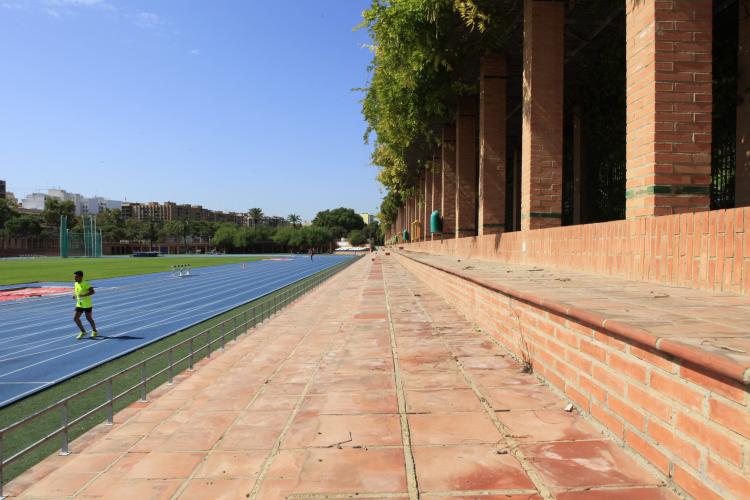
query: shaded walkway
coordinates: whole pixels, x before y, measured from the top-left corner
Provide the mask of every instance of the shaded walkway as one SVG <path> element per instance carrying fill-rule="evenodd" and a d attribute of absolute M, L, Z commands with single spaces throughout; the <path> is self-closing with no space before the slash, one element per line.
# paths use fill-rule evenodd
<path fill-rule="evenodd" d="M 601 498 L 606 488 L 608 498 L 673 498 L 672 494 L 625 452 L 577 415 L 562 410 L 566 403 L 513 362 L 497 345 L 391 259 L 361 260 L 191 374 L 153 394 L 149 403 L 139 403 L 115 416 L 115 426 L 101 426 L 72 444 L 70 457 L 52 457 L 10 485 L 7 492 L 25 497 L 138 498 L 379 498 Z"/>

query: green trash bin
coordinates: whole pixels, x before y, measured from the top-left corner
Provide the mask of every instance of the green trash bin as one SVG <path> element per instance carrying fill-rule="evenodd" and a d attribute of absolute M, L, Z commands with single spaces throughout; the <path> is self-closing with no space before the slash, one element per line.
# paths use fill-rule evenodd
<path fill-rule="evenodd" d="M 438 210 L 436 210 L 431 213 L 430 220 L 430 232 L 433 234 L 437 233 L 442 235 L 442 230 L 443 228 L 442 223 L 442 219 Z"/>
<path fill-rule="evenodd" d="M 402 238 L 404 242 L 406 242 L 410 241 L 410 235 L 408 230 L 404 229 L 402 233 Z"/>

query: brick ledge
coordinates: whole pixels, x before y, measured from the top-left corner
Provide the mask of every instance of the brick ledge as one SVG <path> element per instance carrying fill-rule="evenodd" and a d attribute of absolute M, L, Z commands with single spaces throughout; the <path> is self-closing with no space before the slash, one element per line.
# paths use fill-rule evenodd
<path fill-rule="evenodd" d="M 618 321 L 609 319 L 599 314 L 576 307 L 564 305 L 551 300 L 542 298 L 535 294 L 519 291 L 512 288 L 483 280 L 466 274 L 424 261 L 409 255 L 402 251 L 395 251 L 401 256 L 418 263 L 465 280 L 487 289 L 554 313 L 560 314 L 594 327 L 604 333 L 627 339 L 693 365 L 708 373 L 728 378 L 750 387 L 750 367 L 716 355 L 708 351 L 679 343 L 664 337 L 660 337 L 649 331 Z"/>

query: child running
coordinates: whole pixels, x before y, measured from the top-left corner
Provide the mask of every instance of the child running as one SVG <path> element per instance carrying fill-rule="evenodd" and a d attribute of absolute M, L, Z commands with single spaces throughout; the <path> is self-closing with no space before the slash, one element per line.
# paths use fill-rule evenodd
<path fill-rule="evenodd" d="M 74 317 L 74 321 L 80 329 L 80 332 L 75 339 L 81 339 L 86 336 L 86 331 L 80 319 L 82 313 L 85 313 L 86 318 L 92 327 L 91 338 L 96 338 L 98 334 L 92 313 L 93 306 L 91 296 L 96 292 L 88 281 L 83 281 L 83 272 L 79 270 L 74 273 L 74 295 L 73 297 L 76 301 L 76 305 Z"/>

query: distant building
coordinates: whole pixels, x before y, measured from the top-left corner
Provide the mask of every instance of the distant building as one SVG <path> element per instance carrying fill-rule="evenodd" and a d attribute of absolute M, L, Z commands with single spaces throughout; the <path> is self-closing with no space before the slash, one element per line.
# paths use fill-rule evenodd
<path fill-rule="evenodd" d="M 86 197 L 77 193 L 73 193 L 60 189 L 48 189 L 46 193 L 32 193 L 26 196 L 21 202 L 23 208 L 34 210 L 43 210 L 46 199 L 50 198 L 62 201 L 73 201 L 75 208 L 75 215 L 82 215 L 97 214 L 107 209 L 114 209 L 121 208 L 123 202 L 96 196 L 92 197 Z"/>
<path fill-rule="evenodd" d="M 209 221 L 214 222 L 227 222 L 242 226 L 249 226 L 249 217 L 245 213 L 216 211 L 204 208 L 200 205 L 178 204 L 174 202 L 168 201 L 163 203 L 153 202 L 144 203 L 130 202 L 122 203 L 120 209 L 123 217 L 127 219 L 135 219 L 140 221 L 153 220 L 159 222 L 164 222 L 176 220 Z"/>
<path fill-rule="evenodd" d="M 361 216 L 365 224 L 365 225 L 369 225 L 374 219 L 374 216 L 368 213 L 360 213 L 359 215 Z"/>

